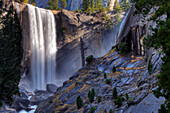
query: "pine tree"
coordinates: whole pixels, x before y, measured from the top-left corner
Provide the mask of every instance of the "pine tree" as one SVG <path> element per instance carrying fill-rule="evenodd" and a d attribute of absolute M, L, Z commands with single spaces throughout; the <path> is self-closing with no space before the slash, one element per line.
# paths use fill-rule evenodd
<path fill-rule="evenodd" d="M 96 0 L 96 3 L 95 8 L 98 12 L 99 10 L 99 9 L 103 7 L 103 0 Z"/>
<path fill-rule="evenodd" d="M 95 4 L 94 0 L 91 0 L 90 3 L 92 11 L 93 13 L 94 11 Z"/>
<path fill-rule="evenodd" d="M 77 107 L 79 110 L 82 106 L 83 108 L 83 102 L 80 96 L 78 96 L 76 100 Z"/>
<path fill-rule="evenodd" d="M 60 2 L 60 6 L 62 9 L 67 7 L 67 3 L 66 0 L 61 0 Z"/>
<path fill-rule="evenodd" d="M 59 9 L 58 6 L 58 0 L 54 0 L 53 3 L 53 10 L 58 10 Z"/>
<path fill-rule="evenodd" d="M 49 0 L 47 4 L 48 4 L 47 9 L 53 10 L 54 8 L 52 0 Z"/>
<path fill-rule="evenodd" d="M 90 0 L 83 0 L 83 4 L 82 9 L 83 11 L 87 11 L 87 10 L 90 6 Z"/>
<path fill-rule="evenodd" d="M 118 96 L 116 87 L 114 87 L 113 91 L 113 95 L 112 95 L 114 99 L 117 99 L 117 95 Z"/>
<path fill-rule="evenodd" d="M 21 46 L 22 40 L 22 31 L 20 25 L 20 24 L 17 13 L 16 12 L 13 8 L 13 6 L 12 4 L 7 14 L 3 17 L 1 22 L 2 22 L 3 27 L 1 31 L 0 40 L 0 94 L 0 102 L 2 106 L 2 101 L 9 104 L 12 104 L 13 100 L 13 95 L 20 94 L 18 86 L 19 84 L 21 72 L 20 71 L 21 67 L 22 51 L 22 44 Z M 10 94 L 9 92 L 10 90 Z"/>

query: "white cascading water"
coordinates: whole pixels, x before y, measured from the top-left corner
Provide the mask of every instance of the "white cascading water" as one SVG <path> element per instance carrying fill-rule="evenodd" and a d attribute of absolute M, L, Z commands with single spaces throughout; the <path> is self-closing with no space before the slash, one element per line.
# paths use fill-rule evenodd
<path fill-rule="evenodd" d="M 31 88 L 32 90 L 37 89 L 45 89 L 47 83 L 54 83 L 55 85 L 54 81 L 56 80 L 56 54 L 57 50 L 56 43 L 56 32 L 55 21 L 53 13 L 49 10 L 41 9 L 28 4 L 28 9 L 30 25 L 30 34 L 31 54 L 31 76 L 32 86 Z M 43 23 L 45 19 L 45 21 L 47 22 Z"/>
<path fill-rule="evenodd" d="M 123 20 L 120 25 L 119 29 L 118 38 L 120 34 L 121 33 L 126 21 L 128 15 L 130 10 L 129 10 L 126 15 L 123 19 Z"/>

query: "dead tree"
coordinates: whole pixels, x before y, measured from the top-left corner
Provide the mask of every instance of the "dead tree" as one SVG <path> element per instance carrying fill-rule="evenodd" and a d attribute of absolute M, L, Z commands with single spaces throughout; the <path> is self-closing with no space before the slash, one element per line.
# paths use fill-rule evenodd
<path fill-rule="evenodd" d="M 82 67 L 84 67 L 85 63 L 85 50 L 88 48 L 85 48 L 85 44 L 82 38 L 80 36 L 80 47 L 81 53 L 82 63 Z"/>

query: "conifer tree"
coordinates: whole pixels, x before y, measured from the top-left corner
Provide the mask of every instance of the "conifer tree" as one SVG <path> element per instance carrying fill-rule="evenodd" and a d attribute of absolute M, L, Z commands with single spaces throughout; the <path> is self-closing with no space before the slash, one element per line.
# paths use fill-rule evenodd
<path fill-rule="evenodd" d="M 0 40 L 0 94 L 0 106 L 2 105 L 2 101 L 9 104 L 12 104 L 13 100 L 13 95 L 19 94 L 19 87 L 18 89 L 19 82 L 21 78 L 20 76 L 21 74 L 20 70 L 21 68 L 22 50 L 22 44 L 21 46 L 22 40 L 22 33 L 18 16 L 12 5 L 11 6 L 7 14 L 3 17 L 1 22 L 2 22 L 3 27 L 1 31 Z"/>
<path fill-rule="evenodd" d="M 66 0 L 61 0 L 60 2 L 60 6 L 62 9 L 67 7 L 67 3 Z"/>
<path fill-rule="evenodd" d="M 96 0 L 96 5 L 95 6 L 96 10 L 99 10 L 102 6 L 103 8 L 103 0 Z"/>
<path fill-rule="evenodd" d="M 95 4 L 94 0 L 91 0 L 90 3 L 92 11 L 93 13 L 94 11 Z"/>
<path fill-rule="evenodd" d="M 49 0 L 47 4 L 48 4 L 47 9 L 53 10 L 54 9 L 52 0 Z"/>
<path fill-rule="evenodd" d="M 90 4 L 90 0 L 83 0 L 83 4 L 82 9 L 83 11 L 87 11 L 88 7 L 89 9 Z"/>
<path fill-rule="evenodd" d="M 58 10 L 59 9 L 58 6 L 58 0 L 54 0 L 53 3 L 53 10 Z"/>

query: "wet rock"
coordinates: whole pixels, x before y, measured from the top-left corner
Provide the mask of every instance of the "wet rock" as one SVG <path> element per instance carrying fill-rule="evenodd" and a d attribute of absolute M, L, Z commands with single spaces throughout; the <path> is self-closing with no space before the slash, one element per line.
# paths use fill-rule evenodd
<path fill-rule="evenodd" d="M 57 91 L 58 87 L 56 85 L 52 84 L 47 84 L 46 89 L 48 92 L 53 94 Z"/>
<path fill-rule="evenodd" d="M 30 100 L 30 104 L 33 105 L 39 105 L 41 102 L 45 100 L 44 98 L 37 96 L 33 95 Z"/>
<path fill-rule="evenodd" d="M 28 99 L 18 98 L 15 100 L 14 106 L 17 111 L 19 111 L 23 109 L 27 110 L 29 109 L 27 109 L 30 103 L 30 101 Z"/>

